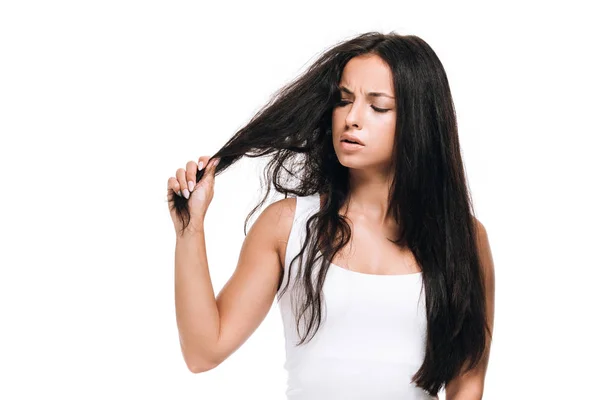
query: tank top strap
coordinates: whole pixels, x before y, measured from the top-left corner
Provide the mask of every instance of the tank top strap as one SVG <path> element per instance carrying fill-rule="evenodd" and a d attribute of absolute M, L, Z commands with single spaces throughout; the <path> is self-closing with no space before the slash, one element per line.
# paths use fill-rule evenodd
<path fill-rule="evenodd" d="M 297 197 L 296 211 L 296 215 L 301 216 L 308 217 L 317 211 L 320 204 L 320 195 L 317 193 L 311 195 L 305 196 L 301 196 Z"/>
<path fill-rule="evenodd" d="M 285 257 L 284 274 L 282 287 L 284 286 L 291 271 L 293 280 L 293 275 L 298 269 L 298 259 L 291 267 L 291 261 L 300 251 L 306 237 L 306 225 L 308 218 L 318 211 L 320 204 L 320 196 L 317 192 L 316 194 L 305 196 L 297 196 L 294 217 L 286 248 Z"/>

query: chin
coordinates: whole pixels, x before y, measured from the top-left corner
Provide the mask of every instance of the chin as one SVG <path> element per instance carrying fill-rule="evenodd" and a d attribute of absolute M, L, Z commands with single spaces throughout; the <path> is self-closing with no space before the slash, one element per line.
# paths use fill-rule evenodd
<path fill-rule="evenodd" d="M 340 164 L 345 167 L 355 169 L 360 169 L 364 167 L 363 163 L 355 156 L 354 155 L 340 154 L 342 155 L 337 154 L 337 158 Z"/>
<path fill-rule="evenodd" d="M 343 166 L 350 169 L 357 170 L 371 170 L 375 171 L 383 169 L 388 172 L 390 171 L 391 165 L 389 160 L 385 162 L 379 162 L 371 159 L 365 161 L 364 157 L 361 157 L 357 154 L 349 154 L 339 153 L 335 152 L 339 163 Z"/>

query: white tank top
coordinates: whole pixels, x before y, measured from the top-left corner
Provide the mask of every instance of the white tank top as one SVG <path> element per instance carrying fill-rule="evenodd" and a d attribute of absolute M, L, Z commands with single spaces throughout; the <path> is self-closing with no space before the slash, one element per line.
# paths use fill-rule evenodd
<path fill-rule="evenodd" d="M 280 290 L 285 286 L 291 271 L 291 277 L 288 288 L 278 303 L 282 318 L 285 336 L 286 358 L 284 366 L 288 374 L 286 395 L 288 400 L 352 399 L 407 400 L 436 399 L 410 381 L 411 377 L 420 367 L 424 358 L 427 326 L 424 291 L 420 272 L 401 275 L 379 275 L 354 272 L 331 263 L 323 287 L 323 318 L 318 331 L 308 343 L 296 346 L 300 338 L 298 334 L 290 296 L 297 290 L 302 294 L 304 289 L 300 287 L 294 288 L 294 279 L 298 271 L 298 258 L 290 271 L 290 261 L 300 250 L 306 234 L 305 225 L 308 217 L 320 209 L 320 196 L 316 194 L 296 198 L 296 211 L 286 251 L 284 275 Z M 292 304 L 298 307 L 305 301 L 302 296 Z M 300 333 L 304 334 L 306 329 L 301 319 Z M 313 272 L 315 278 L 319 268 L 315 265 Z"/>

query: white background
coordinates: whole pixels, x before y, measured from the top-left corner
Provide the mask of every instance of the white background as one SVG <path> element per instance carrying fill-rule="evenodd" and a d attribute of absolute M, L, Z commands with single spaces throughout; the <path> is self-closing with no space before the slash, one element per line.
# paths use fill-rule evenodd
<path fill-rule="evenodd" d="M 419 35 L 433 47 L 446 69 L 457 111 L 461 144 L 477 215 L 488 231 L 496 268 L 496 313 L 493 346 L 483 399 L 597 399 L 598 345 L 598 182 L 598 101 L 597 16 L 586 3 L 504 2 L 495 5 L 411 2 L 254 2 L 250 3 L 127 1 L 3 1 L 0 6 L 0 166 L 1 177 L 0 399 L 60 398 L 65 399 L 226 399 L 239 398 L 284 399 L 285 385 L 283 332 L 277 303 L 251 338 L 217 369 L 196 376 L 188 371 L 180 352 L 174 309 L 173 264 L 175 237 L 166 202 L 166 180 L 188 161 L 212 154 L 254 115 L 276 90 L 300 74 L 327 46 L 369 30 Z M 264 160 L 244 159 L 218 178 L 206 223 L 210 271 L 216 294 L 233 273 L 242 243 L 244 218 L 260 198 L 260 173 Z"/>

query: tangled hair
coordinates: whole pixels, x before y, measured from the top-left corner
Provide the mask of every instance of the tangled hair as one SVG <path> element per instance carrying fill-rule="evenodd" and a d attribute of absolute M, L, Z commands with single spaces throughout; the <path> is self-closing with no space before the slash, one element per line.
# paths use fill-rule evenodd
<path fill-rule="evenodd" d="M 331 260 L 350 240 L 351 230 L 346 217 L 337 214 L 349 195 L 348 168 L 340 164 L 335 154 L 331 137 L 332 113 L 340 100 L 338 85 L 345 65 L 352 57 L 372 54 L 380 57 L 391 68 L 396 99 L 397 119 L 392 161 L 394 177 L 390 187 L 388 211 L 399 224 L 397 245 L 409 247 L 421 268 L 426 297 L 427 321 L 426 350 L 423 363 L 411 379 L 415 384 L 433 395 L 460 373 L 475 367 L 483 357 L 486 343 L 486 331 L 491 334 L 485 310 L 484 280 L 476 243 L 476 223 L 461 156 L 455 110 L 445 70 L 437 56 L 428 44 L 418 36 L 367 32 L 329 48 L 299 77 L 275 93 L 271 100 L 212 157 L 222 159 L 215 170 L 217 176 L 242 157 L 271 157 L 265 168 L 265 179 L 268 183 L 265 196 L 246 218 L 244 233 L 249 219 L 269 196 L 271 182 L 277 192 L 299 196 L 324 194 L 326 204 L 306 221 L 307 239 L 293 261 L 307 267 L 296 276 L 296 285 L 301 279 L 305 302 L 296 316 L 297 328 L 303 315 L 307 330 L 298 345 L 304 343 L 311 329 L 315 335 L 321 323 L 322 286 Z M 169 202 L 186 229 L 190 217 L 186 199 L 170 192 Z M 315 288 L 312 276 L 314 267 L 319 267 Z M 285 287 L 278 295 L 278 302 L 289 286 L 289 274 Z M 201 169 L 195 178 L 198 182 L 204 174 Z"/>

